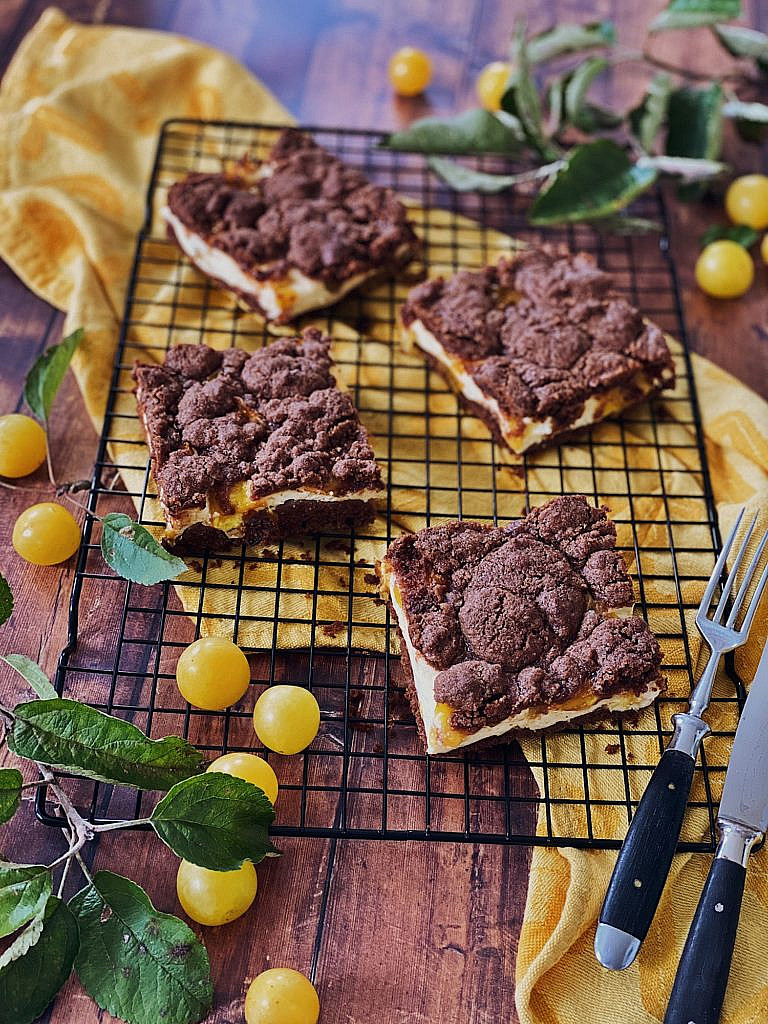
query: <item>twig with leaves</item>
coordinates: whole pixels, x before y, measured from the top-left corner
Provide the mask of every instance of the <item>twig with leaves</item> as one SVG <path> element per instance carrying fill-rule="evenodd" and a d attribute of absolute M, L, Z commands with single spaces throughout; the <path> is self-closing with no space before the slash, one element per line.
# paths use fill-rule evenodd
<path fill-rule="evenodd" d="M 90 482 L 84 479 L 59 485 L 55 476 L 50 443 L 49 420 L 55 399 L 75 352 L 82 341 L 84 332 L 81 327 L 57 344 L 49 347 L 36 361 L 27 375 L 24 387 L 24 396 L 27 404 L 46 432 L 46 452 L 49 480 L 56 496 L 78 507 L 89 518 L 101 524 L 101 552 L 106 562 L 114 572 L 126 579 L 146 586 L 175 578 L 189 569 L 184 561 L 166 550 L 146 528 L 123 513 L 110 513 L 101 517 L 72 495 L 90 489 Z M 0 589 L 0 610 L 8 596 Z M 5 486 L 20 490 L 19 485 L 5 482 Z"/>
<path fill-rule="evenodd" d="M 564 23 L 528 38 L 523 21 L 518 24 L 511 46 L 509 80 L 498 112 L 475 108 L 452 118 L 425 118 L 383 140 L 387 148 L 426 154 L 431 169 L 454 190 L 496 193 L 541 179 L 543 183 L 529 211 L 529 222 L 540 226 L 584 221 L 611 231 L 659 230 L 659 224 L 627 216 L 624 209 L 663 175 L 678 178 L 681 199 L 700 198 L 710 181 L 728 169 L 720 159 L 724 121 L 731 119 L 744 139 L 761 142 L 768 131 L 768 104 L 760 101 L 768 92 L 768 35 L 727 22 L 741 16 L 740 0 L 672 0 L 649 26 L 649 40 L 640 53 L 622 50 L 610 20 L 585 24 Z M 727 52 L 741 62 L 719 76 L 703 75 L 665 63 L 650 52 L 650 38 L 661 31 L 707 27 Z M 591 101 L 591 85 L 607 70 L 631 62 L 641 62 L 654 72 L 639 104 L 630 111 L 610 110 Z M 527 164 L 516 174 L 490 173 L 448 158 L 452 156 L 500 155 Z M 547 78 L 542 73 L 553 60 L 559 65 Z M 738 88 L 749 92 L 740 98 Z"/>
<path fill-rule="evenodd" d="M 38 697 L 0 710 L 6 725 L 4 741 L 14 754 L 35 766 L 50 799 L 58 805 L 68 849 L 49 865 L 0 863 L 0 937 L 10 936 L 12 941 L 0 958 L 0 1024 L 29 1024 L 45 1010 L 74 969 L 97 1005 L 130 1024 L 191 1024 L 204 1018 L 212 1003 L 212 989 L 207 952 L 190 928 L 176 916 L 158 912 L 142 888 L 129 879 L 105 870 L 91 874 L 82 857 L 82 850 L 103 832 L 146 824 L 179 857 L 210 870 L 229 871 L 277 854 L 267 834 L 274 817 L 274 807 L 260 788 L 242 779 L 217 772 L 206 772 L 201 752 L 176 735 L 152 740 L 130 723 L 73 700 L 60 697 L 38 665 L 24 655 L 8 654 L 0 659 L 24 678 Z M 61 780 L 62 774 L 165 794 L 146 818 L 93 824 L 77 810 Z M 22 791 L 30 786 L 16 767 L 0 769 L 0 824 L 11 819 L 20 806 Z M 62 900 L 64 882 L 73 864 L 83 872 L 85 884 L 67 903 Z M 0 576 L 0 621 L 6 621 L 13 606 L 1 597 L 11 593 L 6 581 Z M 55 872 L 61 874 L 54 896 Z"/>

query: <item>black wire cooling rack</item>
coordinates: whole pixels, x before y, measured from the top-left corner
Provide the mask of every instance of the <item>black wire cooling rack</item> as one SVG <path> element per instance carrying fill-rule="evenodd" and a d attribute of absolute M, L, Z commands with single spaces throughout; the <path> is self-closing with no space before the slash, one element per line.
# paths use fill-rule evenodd
<path fill-rule="evenodd" d="M 280 779 L 275 835 L 426 839 L 604 847 L 617 847 L 693 678 L 693 619 L 719 540 L 675 272 L 668 254 L 664 197 L 657 191 L 636 202 L 631 213 L 661 222 L 663 232 L 646 236 L 602 235 L 580 225 L 544 235 L 594 253 L 634 304 L 679 340 L 677 392 L 582 433 L 571 442 L 528 457 L 515 470 L 478 421 L 462 414 L 443 380 L 398 346 L 397 307 L 408 285 L 389 283 L 370 293 L 348 297 L 330 312 L 306 317 L 330 331 L 340 372 L 350 387 L 390 484 L 386 511 L 363 533 L 346 532 L 272 545 L 266 553 L 244 548 L 202 556 L 190 580 L 147 588 L 114 577 L 100 560 L 97 522 L 88 518 L 74 580 L 67 646 L 61 656 L 56 680 L 58 691 L 130 720 L 152 735 L 183 734 L 213 758 L 226 750 L 255 750 L 270 758 Z M 374 561 L 398 532 L 459 517 L 502 523 L 569 489 L 609 506 L 636 583 L 638 606 L 663 644 L 670 690 L 634 721 L 587 726 L 492 747 L 426 758 L 407 704 L 388 611 L 376 597 Z M 183 340 L 254 347 L 270 340 L 262 324 L 192 270 L 163 232 L 158 209 L 168 185 L 192 170 L 219 170 L 224 158 L 266 153 L 278 130 L 275 126 L 175 120 L 163 126 L 128 288 L 125 315 L 89 499 L 92 513 L 136 507 L 143 522 L 151 523 L 152 485 L 131 391 L 130 371 L 135 358 L 162 357 L 162 350 Z M 441 269 L 483 265 L 494 247 L 494 229 L 527 241 L 544 237 L 525 222 L 529 196 L 519 192 L 461 195 L 445 189 L 420 157 L 381 149 L 381 133 L 308 127 L 321 145 L 417 202 L 413 216 Z M 174 665 L 181 650 L 197 636 L 222 631 L 246 647 L 254 685 L 240 704 L 222 713 L 190 710 L 174 685 Z M 312 687 L 323 711 L 320 734 L 305 754 L 284 758 L 260 750 L 251 725 L 252 704 L 262 688 L 281 680 Z M 713 849 L 716 805 L 725 769 L 725 754 L 716 762 L 707 751 L 726 749 L 730 731 L 716 728 L 697 769 L 692 799 L 694 830 L 684 835 L 681 850 Z M 73 779 L 74 797 L 95 822 L 145 816 L 152 795 Z M 714 698 L 720 721 L 735 722 L 742 690 L 725 681 Z M 37 814 L 48 824 L 62 823 L 43 791 L 38 792 Z M 426 218 L 422 208 L 442 208 L 442 218 Z M 490 158 L 479 164 L 486 170 L 504 167 Z"/>

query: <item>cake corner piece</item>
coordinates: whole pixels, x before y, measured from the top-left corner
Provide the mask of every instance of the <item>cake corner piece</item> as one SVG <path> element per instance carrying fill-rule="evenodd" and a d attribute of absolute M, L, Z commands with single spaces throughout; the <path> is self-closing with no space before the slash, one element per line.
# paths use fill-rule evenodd
<path fill-rule="evenodd" d="M 360 170 L 349 166 L 318 145 L 311 136 L 295 128 L 285 128 L 264 163 L 245 156 L 229 168 L 212 174 L 194 173 L 172 185 L 161 213 L 168 234 L 198 270 L 234 296 L 240 305 L 260 314 L 268 321 L 284 324 L 309 311 L 330 306 L 366 282 L 402 269 L 420 254 L 421 245 L 403 203 L 387 188 L 371 183 Z"/>
<path fill-rule="evenodd" d="M 382 590 L 391 607 L 401 640 L 401 658 L 408 696 L 429 754 L 445 753 L 473 743 L 495 741 L 513 732 L 553 730 L 587 719 L 640 710 L 652 703 L 665 688 L 660 647 L 644 619 L 633 614 L 633 588 L 622 554 L 616 550 L 616 532 L 604 509 L 592 507 L 582 495 L 558 497 L 504 528 L 463 521 L 450 523 L 397 537 L 378 566 Z"/>
<path fill-rule="evenodd" d="M 282 338 L 252 353 L 234 348 L 219 351 L 204 345 L 180 345 L 169 349 L 162 364 L 137 363 L 133 370 L 138 411 L 147 440 L 158 497 L 167 521 L 163 543 L 173 550 L 192 553 L 235 543 L 261 544 L 285 537 L 364 525 L 373 519 L 385 490 L 368 435 L 348 394 L 336 385 L 328 338 L 310 327 L 300 337 Z"/>
<path fill-rule="evenodd" d="M 421 350 L 430 365 L 442 375 L 469 411 L 484 421 L 496 439 L 517 455 L 558 440 L 573 431 L 597 423 L 675 384 L 674 362 L 664 333 L 614 290 L 611 276 L 599 269 L 588 253 L 569 254 L 563 247 L 523 247 L 480 271 L 461 270 L 447 280 L 439 276 L 412 288 L 400 314 L 409 342 Z"/>

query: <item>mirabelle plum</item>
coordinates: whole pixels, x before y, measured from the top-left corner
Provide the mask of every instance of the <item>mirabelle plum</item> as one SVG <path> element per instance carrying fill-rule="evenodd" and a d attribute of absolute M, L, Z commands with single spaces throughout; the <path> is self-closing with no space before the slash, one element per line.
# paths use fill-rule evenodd
<path fill-rule="evenodd" d="M 38 422 L 30 417 L 22 414 L 11 413 L 0 416 L 0 475 L 11 478 L 18 478 L 31 474 L 46 460 L 46 434 Z"/>
<path fill-rule="evenodd" d="M 210 636 L 197 639 L 183 651 L 176 665 L 176 681 L 182 696 L 193 706 L 207 710 L 222 710 L 236 703 L 246 693 L 250 680 L 250 667 L 244 654 L 233 642 L 223 637 Z"/>
<path fill-rule="evenodd" d="M 300 972 L 285 967 L 270 969 L 257 976 L 251 984 L 246 995 L 244 1010 L 247 1024 L 317 1024 L 320 1008 L 318 995 L 312 983 Z"/>
<path fill-rule="evenodd" d="M 501 61 L 495 61 L 485 66 L 478 76 L 475 86 L 476 94 L 482 106 L 489 111 L 498 111 L 501 106 L 501 100 L 506 90 L 511 71 L 511 65 Z"/>
<path fill-rule="evenodd" d="M 406 97 L 412 97 L 418 95 L 424 91 L 431 81 L 432 69 L 430 60 L 426 53 L 413 47 L 407 46 L 395 51 L 390 60 L 388 70 L 391 85 L 397 94 Z"/>
<path fill-rule="evenodd" d="M 768 227 L 768 176 L 760 174 L 750 174 L 735 179 L 730 185 L 726 193 L 725 202 L 726 212 L 733 223 L 748 226 L 759 231 Z"/>
<path fill-rule="evenodd" d="M 257 890 L 257 874 L 251 861 L 245 861 L 239 869 L 232 871 L 213 871 L 182 860 L 177 871 L 177 896 L 186 914 L 200 925 L 218 926 L 232 921 L 241 916 L 253 903 Z"/>
<path fill-rule="evenodd" d="M 746 292 L 752 284 L 754 276 L 754 267 L 752 259 L 748 251 L 735 241 L 725 239 L 710 243 L 702 250 L 695 267 L 695 277 L 700 288 L 709 295 L 719 298 L 731 298 L 740 296 Z"/>
<path fill-rule="evenodd" d="M 219 757 L 210 764 L 207 771 L 220 772 L 241 778 L 257 786 L 262 790 L 273 805 L 277 799 L 278 791 L 278 781 L 274 771 L 268 762 L 257 755 L 245 752 L 230 752 Z"/>
<path fill-rule="evenodd" d="M 295 754 L 305 749 L 317 735 L 320 722 L 320 710 L 316 699 L 310 691 L 300 686 L 278 684 L 270 687 L 262 693 L 255 705 L 253 717 L 255 731 L 260 740 L 267 748 L 282 754 Z"/>
<path fill-rule="evenodd" d="M 68 510 L 58 503 L 52 502 L 44 502 L 29 507 L 19 515 L 14 526 L 12 537 L 13 547 L 22 558 L 35 565 L 47 566 L 62 563 L 78 550 L 81 535 L 80 526 Z"/>

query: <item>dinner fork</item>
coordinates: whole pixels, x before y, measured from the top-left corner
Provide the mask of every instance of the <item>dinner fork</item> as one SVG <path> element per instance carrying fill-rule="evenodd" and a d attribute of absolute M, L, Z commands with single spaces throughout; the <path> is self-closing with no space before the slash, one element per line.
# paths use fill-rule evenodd
<path fill-rule="evenodd" d="M 709 610 L 715 590 L 724 573 L 727 558 L 744 515 L 743 507 L 718 557 L 696 615 L 696 626 L 712 653 L 690 697 L 688 711 L 672 716 L 674 731 L 641 799 L 619 853 L 599 918 L 594 945 L 596 957 L 602 965 L 613 970 L 625 969 L 634 960 L 655 914 L 677 844 L 688 799 L 699 749 L 703 740 L 711 730 L 702 717 L 709 703 L 721 656 L 746 642 L 762 594 L 768 580 L 768 563 L 763 569 L 740 627 L 736 628 L 736 620 L 749 590 L 768 540 L 768 530 L 762 537 L 729 610 L 728 602 L 757 521 L 756 514 L 742 541 L 713 612 Z"/>

